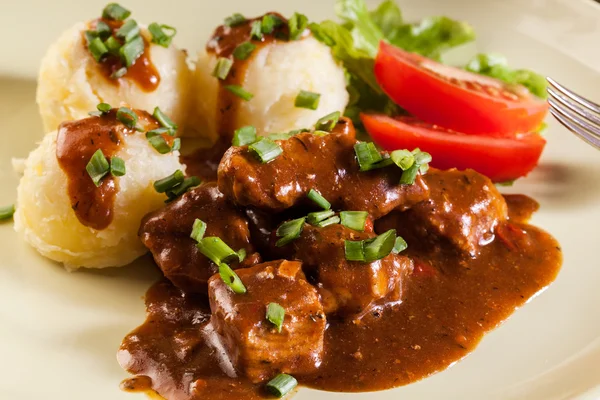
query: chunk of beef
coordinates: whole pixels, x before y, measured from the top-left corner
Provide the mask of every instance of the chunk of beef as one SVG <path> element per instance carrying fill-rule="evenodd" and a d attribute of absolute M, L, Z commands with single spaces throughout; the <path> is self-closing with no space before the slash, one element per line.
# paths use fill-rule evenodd
<path fill-rule="evenodd" d="M 412 261 L 406 257 L 399 255 L 391 254 L 380 260 L 367 263 L 345 260 L 345 240 L 357 241 L 372 238 L 377 235 L 371 232 L 358 232 L 340 225 L 332 225 L 322 228 L 316 227 L 306 224 L 300 237 L 290 244 L 283 248 L 293 250 L 294 258 L 302 261 L 305 272 L 316 281 L 326 313 L 332 313 L 345 317 L 358 317 L 368 311 L 378 300 L 385 299 L 391 302 L 400 300 L 402 296 L 403 280 L 412 270 Z"/>
<path fill-rule="evenodd" d="M 194 221 L 198 218 L 208 224 L 205 236 L 218 236 L 234 250 L 245 249 L 248 255 L 241 266 L 236 263 L 231 267 L 249 266 L 261 261 L 250 240 L 250 234 L 246 217 L 226 200 L 225 196 L 217 189 L 215 182 L 202 185 L 190 191 L 161 209 L 147 215 L 141 223 L 139 235 L 143 243 L 152 253 L 156 262 L 168 279 L 185 292 L 194 292 L 207 293 L 207 283 L 209 278 L 217 272 L 218 267 L 202 254 L 196 246 L 197 242 L 190 237 Z"/>
<path fill-rule="evenodd" d="M 360 173 L 353 148 L 356 143 L 355 132 L 349 120 L 340 121 L 348 129 L 340 129 L 324 136 L 318 136 L 308 132 L 299 134 L 287 140 L 277 142 L 284 152 L 270 163 L 262 164 L 247 147 L 231 147 L 225 154 L 219 166 L 218 179 L 220 190 L 237 204 L 244 206 L 252 206 L 265 210 L 278 212 L 306 201 L 306 195 L 312 189 L 319 191 L 337 209 L 368 211 L 375 219 L 385 215 L 394 209 L 405 209 L 427 198 L 428 188 L 420 175 L 413 185 L 399 185 L 401 169 L 391 166 L 386 168 Z"/>
<path fill-rule="evenodd" d="M 507 207 L 506 202 L 493 183 L 486 177 L 472 170 L 461 171 L 455 170 L 442 171 L 431 168 L 425 178 L 431 192 L 430 198 L 405 212 L 393 213 L 377 221 L 376 230 L 381 232 L 394 227 L 401 235 L 421 240 L 425 239 L 435 243 L 442 239 L 461 252 L 474 257 L 479 253 L 481 247 L 492 241 L 494 237 L 494 231 L 498 223 L 507 219 Z"/>
<path fill-rule="evenodd" d="M 236 271 L 248 291 L 243 294 L 236 294 L 227 286 L 218 274 L 209 279 L 209 297 L 212 314 L 211 321 L 237 371 L 249 377 L 252 381 L 257 382 L 272 378 L 279 373 L 286 373 L 300 375 L 313 372 L 320 364 L 323 351 L 323 343 L 326 320 L 316 289 L 307 282 L 301 268 L 301 263 L 283 260 L 279 260 Z M 285 316 L 281 332 L 265 317 L 268 304 L 274 302 L 285 308 Z"/>

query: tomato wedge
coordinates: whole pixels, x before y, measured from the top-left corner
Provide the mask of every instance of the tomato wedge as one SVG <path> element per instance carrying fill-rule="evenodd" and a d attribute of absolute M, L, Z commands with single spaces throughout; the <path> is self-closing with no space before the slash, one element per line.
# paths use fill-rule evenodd
<path fill-rule="evenodd" d="M 369 134 L 377 144 L 387 150 L 406 149 L 413 149 L 418 148 L 431 154 L 433 159 L 430 165 L 437 168 L 444 169 L 456 168 L 462 170 L 470 168 L 487 176 L 495 182 L 501 182 L 510 181 L 526 175 L 536 167 L 546 142 L 541 136 L 535 133 L 521 135 L 517 138 L 501 138 L 458 133 L 419 120 L 413 117 L 398 117 L 394 118 L 384 115 L 361 114 L 362 121 Z"/>
<path fill-rule="evenodd" d="M 375 74 L 380 85 L 390 98 L 400 106 L 422 120 L 460 132 L 472 134 L 509 137 L 521 133 L 535 131 L 543 121 L 548 109 L 547 103 L 533 96 L 526 88 L 519 85 L 509 85 L 499 80 L 483 76 L 441 64 L 413 53 L 409 53 L 385 42 L 381 42 L 375 65 Z"/>

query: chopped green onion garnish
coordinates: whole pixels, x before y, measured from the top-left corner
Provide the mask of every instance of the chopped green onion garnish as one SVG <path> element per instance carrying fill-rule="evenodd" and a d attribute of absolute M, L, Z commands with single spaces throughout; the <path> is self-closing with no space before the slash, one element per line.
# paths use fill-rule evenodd
<path fill-rule="evenodd" d="M 353 241 L 345 240 L 345 256 L 346 260 L 351 261 L 365 261 L 364 250 L 364 241 Z"/>
<path fill-rule="evenodd" d="M 172 149 L 168 144 L 162 135 L 155 135 L 151 136 L 147 134 L 146 136 L 147 136 L 148 141 L 154 148 L 156 150 L 161 154 L 165 154 L 169 153 L 173 150 Z"/>
<path fill-rule="evenodd" d="M 104 115 L 110 112 L 111 108 L 111 106 L 109 104 L 105 103 L 99 103 L 97 106 L 97 111 L 93 111 L 89 113 L 88 114 L 92 116 L 99 116 Z"/>
<path fill-rule="evenodd" d="M 15 206 L 13 205 L 8 205 L 10 206 L 0 207 L 0 220 L 5 220 L 9 219 L 14 215 L 15 211 Z"/>
<path fill-rule="evenodd" d="M 419 170 L 420 174 L 424 175 L 425 174 L 429 171 L 429 164 L 424 164 L 420 166 Z"/>
<path fill-rule="evenodd" d="M 161 179 L 154 182 L 154 186 L 155 190 L 159 193 L 165 193 L 170 190 L 171 190 L 184 181 L 184 175 L 182 171 L 178 169 L 172 174 L 166 177 Z"/>
<path fill-rule="evenodd" d="M 286 140 L 294 136 L 289 133 L 275 133 L 273 134 L 268 135 L 268 138 L 275 141 L 276 140 Z"/>
<path fill-rule="evenodd" d="M 405 240 L 400 236 L 398 236 L 395 241 L 394 247 L 393 248 L 392 253 L 397 254 L 407 249 L 409 247 L 408 246 Z"/>
<path fill-rule="evenodd" d="M 311 130 L 309 129 L 295 129 L 297 130 L 292 130 L 288 132 L 289 135 L 294 136 L 301 133 L 305 132 L 309 132 Z"/>
<path fill-rule="evenodd" d="M 271 14 L 266 14 L 268 15 L 263 16 L 262 23 L 262 33 L 266 34 L 270 34 L 273 32 L 274 28 L 282 24 L 283 22 L 280 18 L 275 15 Z"/>
<path fill-rule="evenodd" d="M 115 32 L 115 36 L 119 38 L 124 40 L 125 42 L 129 42 L 136 37 L 140 35 L 140 29 L 136 21 L 132 19 L 125 21 L 125 23 Z"/>
<path fill-rule="evenodd" d="M 168 48 L 171 43 L 173 37 L 176 35 L 177 31 L 174 27 L 167 25 L 161 25 L 154 22 L 149 25 L 148 29 L 151 34 L 152 38 L 152 42 L 157 44 L 163 47 Z"/>
<path fill-rule="evenodd" d="M 289 32 L 289 40 L 298 40 L 302 35 L 308 26 L 308 18 L 304 15 L 296 12 L 288 22 Z"/>
<path fill-rule="evenodd" d="M 290 375 L 286 374 L 279 374 L 265 385 L 268 392 L 277 397 L 280 398 L 286 395 L 290 392 L 296 387 L 298 383 L 296 379 Z"/>
<path fill-rule="evenodd" d="M 172 152 L 177 151 L 179 151 L 181 148 L 181 139 L 179 138 L 175 138 L 177 139 L 174 139 L 172 144 L 171 149 Z"/>
<path fill-rule="evenodd" d="M 126 173 L 126 167 L 123 159 L 122 159 L 118 157 L 112 157 L 110 161 L 110 171 L 112 175 L 116 177 L 120 176 L 124 176 Z"/>
<path fill-rule="evenodd" d="M 285 316 L 285 309 L 280 305 L 276 303 L 269 303 L 267 307 L 266 315 L 266 319 L 272 323 L 277 328 L 278 332 L 281 332 Z"/>
<path fill-rule="evenodd" d="M 267 163 L 273 160 L 283 153 L 283 149 L 276 143 L 272 140 L 264 137 L 249 145 L 249 149 L 254 152 L 258 159 L 263 163 Z"/>
<path fill-rule="evenodd" d="M 98 37 L 99 37 L 103 40 L 105 40 L 110 36 L 111 36 L 112 31 L 109 25 L 102 21 L 98 21 L 96 25 L 96 27 L 95 31 Z"/>
<path fill-rule="evenodd" d="M 170 129 L 164 127 L 160 127 L 147 132 L 146 135 L 147 138 L 164 134 L 170 134 Z"/>
<path fill-rule="evenodd" d="M 178 126 L 165 114 L 161 111 L 159 107 L 155 107 L 155 108 L 153 112 L 153 117 L 159 122 L 162 127 L 167 128 L 170 132 L 172 136 L 178 128 Z"/>
<path fill-rule="evenodd" d="M 257 132 L 255 127 L 251 126 L 245 126 L 238 129 L 234 132 L 234 136 L 232 142 L 232 146 L 241 146 L 248 145 L 255 142 L 257 139 Z"/>
<path fill-rule="evenodd" d="M 145 47 L 144 41 L 141 36 L 137 36 L 122 46 L 119 51 L 122 60 L 127 68 L 131 67 L 139 57 L 143 54 Z"/>
<path fill-rule="evenodd" d="M 130 109 L 126 107 L 121 107 L 117 110 L 116 117 L 117 119 L 126 126 L 130 128 L 135 129 L 138 121 L 138 117 L 136 113 Z"/>
<path fill-rule="evenodd" d="M 94 40 L 96 38 L 98 38 L 98 35 L 96 31 L 95 31 L 88 30 L 84 32 L 84 37 L 85 35 L 86 42 L 88 45 L 89 47 L 90 42 Z"/>
<path fill-rule="evenodd" d="M 167 203 L 177 198 L 185 193 L 192 188 L 197 187 L 201 182 L 200 178 L 194 176 L 191 177 L 185 178 L 183 182 L 172 189 L 166 192 L 168 198 Z"/>
<path fill-rule="evenodd" d="M 246 22 L 246 18 L 241 14 L 240 13 L 236 13 L 231 16 L 226 18 L 224 22 L 225 27 L 226 26 L 233 27 L 241 24 L 245 22 Z"/>
<path fill-rule="evenodd" d="M 242 263 L 245 259 L 247 255 L 246 249 L 242 248 L 236 253 L 238 254 L 239 262 Z"/>
<path fill-rule="evenodd" d="M 231 288 L 234 293 L 239 294 L 243 294 L 247 291 L 243 283 L 237 274 L 226 264 L 223 263 L 219 265 L 219 273 L 221 277 L 225 284 Z"/>
<path fill-rule="evenodd" d="M 331 203 L 326 200 L 319 192 L 313 189 L 311 189 L 308 194 L 307 197 L 314 202 L 318 206 L 325 210 L 327 210 L 331 208 Z"/>
<path fill-rule="evenodd" d="M 253 51 L 255 50 L 256 46 L 254 43 L 250 42 L 245 42 L 238 45 L 233 52 L 233 56 L 237 59 L 240 60 L 244 60 L 248 59 Z"/>
<path fill-rule="evenodd" d="M 511 180 L 507 181 L 495 183 L 496 186 L 510 187 L 513 186 L 516 181 L 514 180 Z"/>
<path fill-rule="evenodd" d="M 106 19 L 119 21 L 127 19 L 131 14 L 131 12 L 120 5 L 116 3 L 110 3 L 105 7 L 103 11 L 102 18 Z"/>
<path fill-rule="evenodd" d="M 404 171 L 408 169 L 415 163 L 415 159 L 413 153 L 407 150 L 395 150 L 390 154 L 390 158 L 393 160 L 396 165 Z"/>
<path fill-rule="evenodd" d="M 251 100 L 254 96 L 253 94 L 247 91 L 242 87 L 238 85 L 228 85 L 224 87 L 226 89 L 232 93 L 246 101 L 247 101 Z"/>
<path fill-rule="evenodd" d="M 424 165 L 429 163 L 432 161 L 432 157 L 429 153 L 420 151 L 421 150 L 417 149 L 413 151 L 415 163 L 420 165 Z"/>
<path fill-rule="evenodd" d="M 318 120 L 315 126 L 315 129 L 329 132 L 335 127 L 341 116 L 341 114 L 338 110 L 325 116 Z"/>
<path fill-rule="evenodd" d="M 322 221 L 317 223 L 316 226 L 319 227 L 323 228 L 330 225 L 339 224 L 340 222 L 340 218 L 339 216 L 335 216 Z"/>
<path fill-rule="evenodd" d="M 218 237 L 205 237 L 199 242 L 197 246 L 201 253 L 218 265 L 239 260 L 238 254 L 226 244 L 223 240 Z"/>
<path fill-rule="evenodd" d="M 312 110 L 316 110 L 318 108 L 321 95 L 317 93 L 301 90 L 297 96 L 295 100 L 295 107 L 300 108 L 304 108 Z"/>
<path fill-rule="evenodd" d="M 341 224 L 346 227 L 358 231 L 364 231 L 366 222 L 368 216 L 368 212 L 364 211 L 340 211 Z"/>
<path fill-rule="evenodd" d="M 312 225 L 315 225 L 335 215 L 335 212 L 331 210 L 327 210 L 325 211 L 313 212 L 308 214 L 307 217 L 307 222 Z"/>
<path fill-rule="evenodd" d="M 262 26 L 262 22 L 259 20 L 253 22 L 251 28 L 251 32 L 250 34 L 252 39 L 259 40 L 263 38 Z"/>
<path fill-rule="evenodd" d="M 276 237 L 280 238 L 276 243 L 276 247 L 281 247 L 291 242 L 299 237 L 303 229 L 306 218 L 304 217 L 289 221 L 288 221 L 279 226 L 276 232 Z"/>
<path fill-rule="evenodd" d="M 107 39 L 106 39 L 104 43 L 109 52 L 110 53 L 114 55 L 119 56 L 119 52 L 121 47 L 121 44 L 115 37 L 111 36 Z"/>
<path fill-rule="evenodd" d="M 320 130 L 316 130 L 312 132 L 313 134 L 313 135 L 321 137 L 326 136 L 330 133 L 329 132 Z"/>
<path fill-rule="evenodd" d="M 203 238 L 207 228 L 207 224 L 206 223 L 199 219 L 195 219 L 190 237 L 196 241 L 196 242 L 200 242 Z"/>
<path fill-rule="evenodd" d="M 108 174 L 110 168 L 109 163 L 103 153 L 101 149 L 98 149 L 92 156 L 86 166 L 86 170 L 94 183 L 98 188 L 103 177 Z"/>
<path fill-rule="evenodd" d="M 125 67 L 121 67 L 121 68 L 111 74 L 110 78 L 113 79 L 118 79 L 124 76 L 127 72 L 127 68 Z"/>
<path fill-rule="evenodd" d="M 401 184 L 406 184 L 411 185 L 415 182 L 417 174 L 418 174 L 420 167 L 418 164 L 414 163 L 410 168 L 404 171 L 403 172 L 400 181 Z"/>
<path fill-rule="evenodd" d="M 107 54 L 108 54 L 108 49 L 99 37 L 97 37 L 92 40 L 88 43 L 88 48 L 94 59 L 98 62 L 100 62 L 103 57 Z"/>
<path fill-rule="evenodd" d="M 395 245 L 396 239 L 396 231 L 392 229 L 372 239 L 365 240 L 364 245 L 364 253 L 365 261 L 368 262 L 376 261 L 385 257 L 391 253 Z"/>
<path fill-rule="evenodd" d="M 354 149 L 359 166 L 361 171 L 366 171 L 370 169 L 372 165 L 384 160 L 380 153 L 372 142 L 360 142 L 354 145 Z"/>
<path fill-rule="evenodd" d="M 228 58 L 220 57 L 217 61 L 217 63 L 214 70 L 213 71 L 212 75 L 217 78 L 221 80 L 225 80 L 227 77 L 230 71 L 233 64 L 232 60 Z"/>

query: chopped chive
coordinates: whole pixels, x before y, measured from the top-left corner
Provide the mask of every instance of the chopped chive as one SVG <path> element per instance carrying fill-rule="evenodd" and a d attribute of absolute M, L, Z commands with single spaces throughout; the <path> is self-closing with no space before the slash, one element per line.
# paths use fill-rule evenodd
<path fill-rule="evenodd" d="M 258 159 L 263 163 L 267 163 L 273 160 L 279 156 L 283 153 L 283 149 L 276 143 L 272 140 L 264 137 L 249 145 L 249 149 L 254 152 Z"/>
<path fill-rule="evenodd" d="M 250 35 L 251 35 L 251 39 L 260 40 L 263 38 L 262 26 L 262 22 L 263 21 L 257 20 L 252 23 Z"/>
<path fill-rule="evenodd" d="M 334 216 L 332 217 L 317 223 L 316 224 L 317 227 L 323 228 L 330 225 L 339 224 L 340 222 L 340 217 L 338 216 Z"/>
<path fill-rule="evenodd" d="M 324 198 L 319 192 L 313 189 L 311 189 L 307 195 L 308 198 L 313 201 L 316 205 L 320 207 L 324 210 L 327 210 L 331 208 L 331 203 Z"/>
<path fill-rule="evenodd" d="M 289 32 L 289 40 L 298 40 L 302 35 L 308 26 L 308 18 L 304 15 L 296 12 L 288 22 Z"/>
<path fill-rule="evenodd" d="M 110 168 L 109 163 L 103 153 L 101 149 L 98 149 L 92 156 L 86 166 L 86 170 L 96 187 L 98 187 L 103 177 L 108 174 Z"/>
<path fill-rule="evenodd" d="M 112 157 L 110 161 L 110 171 L 113 176 L 117 177 L 124 176 L 126 173 L 126 167 L 123 159 L 122 159 L 118 157 Z"/>
<path fill-rule="evenodd" d="M 109 25 L 102 21 L 98 21 L 96 25 L 96 27 L 95 31 L 98 37 L 99 37 L 103 40 L 105 40 L 111 36 L 112 32 L 112 30 Z"/>
<path fill-rule="evenodd" d="M 221 278 L 225 283 L 225 284 L 231 288 L 234 293 L 239 294 L 243 294 L 247 292 L 247 291 L 243 283 L 237 274 L 226 264 L 223 263 L 219 265 L 219 274 Z"/>
<path fill-rule="evenodd" d="M 166 193 L 168 197 L 166 202 L 168 203 L 174 200 L 188 191 L 193 188 L 201 184 L 200 178 L 195 176 L 191 176 L 184 179 L 182 183 L 167 191 Z"/>
<path fill-rule="evenodd" d="M 182 171 L 178 169 L 172 174 L 164 178 L 155 181 L 153 185 L 155 189 L 158 193 L 165 193 L 170 190 L 171 190 L 184 181 L 184 175 Z"/>
<path fill-rule="evenodd" d="M 174 27 L 168 25 L 160 24 L 153 22 L 148 27 L 148 29 L 151 34 L 152 38 L 152 42 L 166 48 L 168 48 L 174 36 L 176 35 L 177 31 Z"/>
<path fill-rule="evenodd" d="M 181 149 L 181 140 L 180 138 L 176 138 L 175 140 L 174 138 L 171 148 L 171 152 L 178 151 Z"/>
<path fill-rule="evenodd" d="M 89 47 L 90 41 L 91 43 L 94 39 L 99 37 L 97 32 L 95 31 L 90 30 L 86 30 L 84 33 L 85 38 L 88 45 Z"/>
<path fill-rule="evenodd" d="M 190 236 L 193 239 L 197 242 L 200 242 L 203 238 L 207 228 L 207 224 L 203 221 L 199 219 L 195 219 Z"/>
<path fill-rule="evenodd" d="M 178 127 L 166 114 L 161 111 L 159 107 L 155 107 L 154 111 L 153 112 L 153 117 L 159 122 L 162 127 L 167 128 L 172 136 L 178 128 Z"/>
<path fill-rule="evenodd" d="M 283 397 L 293 390 L 298 384 L 297 380 L 293 376 L 286 374 L 279 374 L 274 378 L 267 383 L 266 388 L 269 393 L 279 398 Z"/>
<path fill-rule="evenodd" d="M 111 74 L 110 78 L 113 79 L 118 79 L 124 76 L 127 72 L 127 68 L 125 67 L 121 67 L 121 68 Z"/>
<path fill-rule="evenodd" d="M 234 27 L 243 23 L 247 21 L 247 20 L 243 15 L 239 13 L 236 13 L 231 16 L 226 18 L 224 22 L 224 25 L 230 27 Z"/>
<path fill-rule="evenodd" d="M 257 139 L 257 132 L 255 127 L 251 126 L 245 126 L 238 129 L 234 132 L 234 136 L 232 142 L 232 146 L 241 146 L 248 145 L 255 142 Z"/>
<path fill-rule="evenodd" d="M 119 56 L 119 52 L 121 47 L 123 46 L 121 44 L 115 37 L 111 36 L 109 38 L 105 40 L 104 44 L 107 48 L 108 52 L 114 55 Z"/>
<path fill-rule="evenodd" d="M 345 256 L 346 260 L 351 261 L 365 261 L 364 248 L 364 241 L 353 241 L 345 240 Z"/>
<path fill-rule="evenodd" d="M 421 165 L 421 166 L 429 163 L 432 161 L 432 157 L 429 153 L 421 151 L 417 149 L 413 151 L 415 163 Z"/>
<path fill-rule="evenodd" d="M 237 252 L 239 261 L 241 264 L 245 259 L 247 255 L 246 249 L 242 248 Z"/>
<path fill-rule="evenodd" d="M 10 205 L 8 206 L 0 207 L 0 221 L 9 219 L 14 215 L 15 211 L 15 207 L 14 205 Z"/>
<path fill-rule="evenodd" d="M 419 171 L 420 174 L 425 175 L 429 170 L 429 164 L 424 164 L 420 166 Z"/>
<path fill-rule="evenodd" d="M 164 127 L 160 127 L 147 132 L 146 135 L 147 138 L 164 134 L 168 134 L 170 133 L 170 129 Z"/>
<path fill-rule="evenodd" d="M 272 14 L 268 14 L 264 16 L 263 17 L 262 22 L 261 27 L 262 25 L 262 33 L 265 34 L 271 34 L 275 28 L 283 23 L 283 21 L 277 16 Z"/>
<path fill-rule="evenodd" d="M 286 140 L 294 136 L 289 133 L 275 133 L 269 135 L 268 138 L 275 141 L 276 140 Z"/>
<path fill-rule="evenodd" d="M 327 211 L 312 212 L 307 215 L 307 222 L 312 225 L 316 225 L 321 222 L 335 215 L 335 212 L 331 210 L 325 210 Z"/>
<path fill-rule="evenodd" d="M 410 185 L 414 184 L 417 175 L 419 171 L 420 167 L 419 165 L 415 163 L 411 167 L 404 171 L 403 172 L 400 180 L 400 184 L 406 184 Z"/>
<path fill-rule="evenodd" d="M 396 239 L 396 231 L 392 229 L 372 239 L 366 240 L 364 242 L 364 257 L 366 262 L 370 262 L 375 261 L 381 259 L 385 257 L 391 253 L 395 245 Z"/>
<path fill-rule="evenodd" d="M 119 38 L 124 40 L 125 42 L 129 42 L 135 38 L 140 35 L 140 29 L 136 21 L 132 19 L 125 21 L 125 23 L 115 32 L 115 36 Z"/>
<path fill-rule="evenodd" d="M 511 180 L 507 181 L 495 183 L 496 186 L 511 187 L 513 186 L 516 181 L 514 180 Z"/>
<path fill-rule="evenodd" d="M 329 132 L 320 130 L 316 130 L 312 132 L 313 134 L 313 135 L 321 137 L 326 136 L 330 133 Z"/>
<path fill-rule="evenodd" d="M 107 48 L 99 37 L 97 37 L 90 41 L 88 45 L 88 49 L 93 57 L 97 62 L 100 62 L 105 55 L 109 53 Z"/>
<path fill-rule="evenodd" d="M 276 247 L 281 247 L 291 242 L 299 237 L 302 232 L 306 218 L 304 217 L 285 222 L 279 226 L 276 232 L 276 237 L 280 238 L 276 243 Z"/>
<path fill-rule="evenodd" d="M 256 49 L 256 45 L 254 43 L 250 42 L 245 42 L 238 45 L 233 52 L 233 55 L 236 59 L 241 60 L 245 60 L 249 58 L 252 52 Z"/>
<path fill-rule="evenodd" d="M 102 14 L 102 18 L 106 19 L 119 21 L 127 19 L 131 14 L 131 12 L 120 5 L 116 3 L 109 3 L 104 9 Z"/>
<path fill-rule="evenodd" d="M 295 100 L 295 107 L 299 108 L 303 108 L 312 110 L 316 110 L 318 108 L 321 95 L 317 93 L 301 90 L 297 96 Z"/>
<path fill-rule="evenodd" d="M 94 111 L 87 114 L 94 116 L 99 116 L 104 115 L 110 112 L 111 108 L 111 106 L 109 104 L 105 103 L 99 103 L 97 106 L 97 111 Z"/>
<path fill-rule="evenodd" d="M 266 319 L 272 323 L 277 328 L 278 332 L 281 332 L 285 316 L 285 309 L 280 305 L 276 303 L 269 303 L 267 307 L 266 314 Z"/>
<path fill-rule="evenodd" d="M 233 64 L 232 60 L 228 58 L 220 57 L 217 61 L 217 63 L 214 70 L 213 71 L 212 75 L 217 78 L 221 80 L 225 80 L 227 77 L 231 69 Z"/>
<path fill-rule="evenodd" d="M 383 160 L 383 158 L 380 153 L 372 142 L 360 142 L 354 145 L 354 149 L 360 171 L 368 171 L 371 167 L 373 165 Z"/>
<path fill-rule="evenodd" d="M 247 101 L 251 100 L 254 96 L 253 94 L 247 91 L 242 87 L 238 85 L 229 85 L 225 86 L 226 91 L 227 90 L 246 101 Z"/>
<path fill-rule="evenodd" d="M 124 44 L 119 50 L 120 56 L 122 60 L 127 68 L 131 67 L 135 62 L 143 53 L 145 49 L 144 39 L 140 36 L 137 36 L 130 41 Z"/>
<path fill-rule="evenodd" d="M 392 250 L 392 253 L 396 254 L 400 253 L 408 248 L 408 246 L 406 242 L 401 236 L 397 236 L 394 246 Z"/>
<path fill-rule="evenodd" d="M 201 253 L 218 265 L 239 260 L 237 253 L 226 244 L 223 240 L 218 237 L 205 237 L 201 240 L 200 240 L 197 246 Z"/>
<path fill-rule="evenodd" d="M 166 141 L 163 136 L 159 135 L 149 136 L 147 133 L 147 139 L 148 141 L 153 147 L 156 150 L 161 154 L 165 154 L 169 153 L 173 150 L 172 149 Z"/>
<path fill-rule="evenodd" d="M 126 107 L 121 107 L 117 110 L 116 117 L 117 119 L 126 126 L 130 128 L 135 129 L 138 121 L 138 117 L 136 113 L 130 109 Z"/>
<path fill-rule="evenodd" d="M 366 222 L 368 216 L 368 212 L 364 211 L 340 211 L 341 224 L 346 227 L 358 231 L 364 231 Z"/>
<path fill-rule="evenodd" d="M 315 125 L 315 129 L 330 132 L 336 126 L 342 114 L 338 111 L 336 111 L 325 116 L 319 119 Z"/>
<path fill-rule="evenodd" d="M 396 165 L 404 171 L 408 169 L 415 163 L 415 159 L 414 154 L 407 150 L 395 150 L 390 154 L 390 158 L 393 160 Z"/>

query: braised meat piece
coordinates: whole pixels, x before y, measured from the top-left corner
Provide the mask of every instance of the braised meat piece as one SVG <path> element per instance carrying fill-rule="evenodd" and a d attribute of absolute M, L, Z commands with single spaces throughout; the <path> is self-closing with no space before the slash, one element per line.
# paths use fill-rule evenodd
<path fill-rule="evenodd" d="M 412 271 L 412 261 L 406 257 L 399 255 L 391 254 L 380 260 L 368 263 L 345 260 L 345 240 L 357 241 L 376 237 L 375 233 L 355 231 L 338 224 L 320 228 L 306 224 L 300 237 L 284 248 L 292 252 L 294 258 L 302 261 L 305 272 L 316 281 L 326 313 L 331 313 L 344 317 L 358 317 L 366 312 L 374 305 L 376 301 L 384 298 L 391 303 L 402 298 L 403 279 Z"/>
<path fill-rule="evenodd" d="M 381 232 L 392 228 L 396 229 L 400 235 L 415 237 L 416 240 L 426 239 L 436 243 L 441 239 L 450 244 L 460 252 L 467 254 L 472 257 L 478 255 L 481 247 L 493 241 L 495 228 L 502 221 L 507 220 L 507 207 L 506 202 L 493 183 L 486 177 L 472 170 L 461 171 L 455 170 L 443 171 L 431 169 L 425 177 L 427 183 L 431 191 L 430 198 L 405 212 L 393 213 L 376 222 L 376 230 Z"/>
<path fill-rule="evenodd" d="M 307 282 L 301 268 L 301 263 L 282 260 L 278 260 L 235 271 L 248 291 L 243 294 L 236 294 L 225 284 L 220 275 L 213 276 L 209 281 L 209 298 L 212 315 L 211 321 L 237 371 L 255 382 L 272 378 L 279 373 L 286 373 L 300 375 L 312 372 L 320 365 L 323 352 L 323 343 L 326 320 L 316 289 Z M 271 303 L 277 303 L 286 311 L 281 332 L 266 317 L 267 306 Z"/>
<path fill-rule="evenodd" d="M 263 210 L 279 212 L 306 201 L 306 195 L 312 189 L 318 191 L 337 209 L 368 211 L 376 219 L 395 209 L 406 209 L 428 197 L 430 191 L 420 175 L 413 185 L 399 185 L 401 170 L 394 166 L 366 172 L 360 172 L 353 148 L 356 143 L 355 132 L 349 120 L 342 119 L 338 125 L 342 127 L 325 136 L 319 136 L 308 132 L 299 134 L 287 140 L 277 141 L 284 153 L 269 163 L 262 164 L 247 147 L 231 147 L 224 155 L 219 166 L 218 177 L 219 189 L 237 204 L 243 206 L 253 206 Z"/>
<path fill-rule="evenodd" d="M 207 224 L 206 236 L 218 236 L 234 250 L 245 249 L 248 255 L 241 265 L 233 264 L 233 268 L 251 266 L 261 261 L 250 240 L 250 234 L 246 217 L 226 200 L 225 196 L 218 191 L 215 181 L 197 187 L 161 209 L 147 215 L 141 223 L 139 235 L 143 243 L 152 253 L 156 262 L 168 279 L 185 292 L 207 293 L 207 283 L 209 278 L 217 272 L 218 267 L 198 250 L 196 241 L 190 237 L 195 219 L 200 219 Z"/>

